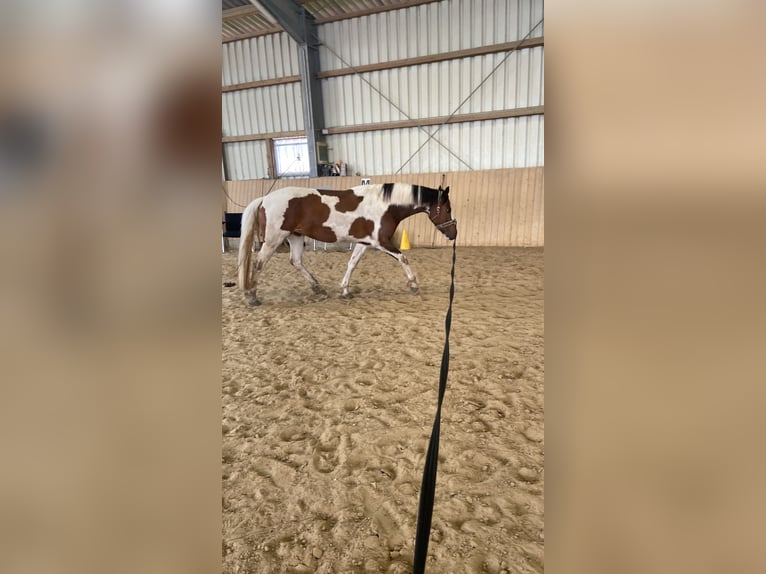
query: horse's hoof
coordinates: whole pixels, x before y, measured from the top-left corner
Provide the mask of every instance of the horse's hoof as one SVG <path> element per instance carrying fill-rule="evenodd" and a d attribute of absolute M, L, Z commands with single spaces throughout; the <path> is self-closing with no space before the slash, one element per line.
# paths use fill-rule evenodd
<path fill-rule="evenodd" d="M 411 286 L 410 289 L 411 293 L 416 295 L 419 294 L 420 294 L 420 290 L 418 286 Z"/>
<path fill-rule="evenodd" d="M 326 296 L 327 294 L 326 290 L 320 286 L 319 285 L 315 285 L 311 287 L 313 288 L 312 289 L 315 294 Z"/>
<path fill-rule="evenodd" d="M 252 298 L 248 298 L 248 300 L 247 301 L 250 306 L 260 306 L 261 304 L 261 302 L 255 298 L 254 297 Z"/>
<path fill-rule="evenodd" d="M 345 292 L 347 293 L 344 293 L 340 296 L 344 299 L 351 299 L 353 298 L 353 294 L 350 292 Z"/>

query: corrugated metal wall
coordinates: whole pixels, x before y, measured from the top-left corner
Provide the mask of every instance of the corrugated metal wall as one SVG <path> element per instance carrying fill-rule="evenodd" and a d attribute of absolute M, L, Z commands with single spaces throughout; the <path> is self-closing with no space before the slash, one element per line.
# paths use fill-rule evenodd
<path fill-rule="evenodd" d="M 356 74 L 322 79 L 325 117 L 328 126 L 346 126 L 408 119 L 397 108 L 401 108 L 411 119 L 446 116 L 455 110 L 496 66 L 501 65 L 460 109 L 459 114 L 510 109 L 542 105 L 544 94 L 543 46 L 506 53 L 501 53 L 364 73 L 363 78 Z M 394 101 L 395 108 L 388 100 Z"/>
<path fill-rule="evenodd" d="M 295 82 L 222 93 L 222 130 L 224 136 L 238 136 L 304 130 L 304 125 L 300 82 Z M 222 86 L 227 86 L 254 81 L 275 79 L 299 75 L 298 46 L 287 33 L 281 32 L 223 44 Z M 225 144 L 226 153 L 230 175 L 233 179 L 250 179 L 266 177 L 268 168 L 265 142 L 260 140 Z"/>
<path fill-rule="evenodd" d="M 289 83 L 279 85 L 228 92 L 223 93 L 223 118 L 222 127 L 225 135 L 232 136 L 288 131 L 303 130 L 303 118 L 300 83 Z"/>
<path fill-rule="evenodd" d="M 458 246 L 544 246 L 544 167 L 529 168 L 454 172 L 445 174 L 445 185 L 449 185 L 453 214 L 458 221 Z M 241 212 L 248 203 L 274 189 L 292 185 L 308 187 L 324 187 L 336 189 L 346 189 L 361 183 L 358 177 L 326 177 L 322 178 L 286 180 L 258 180 L 225 182 L 228 196 L 226 210 L 230 212 Z M 399 227 L 398 233 L 406 229 L 413 246 L 446 246 L 450 243 L 435 228 L 425 215 L 416 215 L 406 220 Z M 442 173 L 371 177 L 371 183 L 404 182 L 437 187 L 441 181 Z"/>
<path fill-rule="evenodd" d="M 294 40 L 285 32 L 270 34 L 223 44 L 222 85 L 226 86 L 245 82 L 278 78 L 288 76 L 299 75 L 298 52 L 298 47 Z"/>
<path fill-rule="evenodd" d="M 334 70 L 347 67 L 342 60 L 356 66 L 521 40 L 543 16 L 543 0 L 449 0 L 319 25 L 321 70 Z M 539 166 L 544 164 L 544 118 L 540 115 L 445 125 L 435 137 L 454 153 L 448 152 L 435 141 L 431 140 L 401 172 L 412 173 Z M 401 108 L 411 119 L 448 116 L 506 54 L 500 53 L 365 73 L 363 77 Z M 292 83 L 223 93 L 223 134 L 234 136 L 303 130 L 303 120 L 300 83 Z M 395 172 L 438 126 L 422 128 L 407 128 L 327 136 L 330 161 L 344 160 L 353 174 L 374 175 Z M 515 51 L 460 110 L 458 114 L 503 110 L 542 105 L 544 101 L 544 59 L 542 46 Z M 297 44 L 284 32 L 223 44 L 223 85 L 298 75 Z M 408 119 L 357 75 L 321 79 L 326 127 L 340 127 Z M 231 177 L 237 180 L 267 176 L 265 146 L 261 141 L 225 144 Z M 543 37 L 543 24 L 536 28 L 530 37 Z"/>
<path fill-rule="evenodd" d="M 265 141 L 248 141 L 225 144 L 229 171 L 231 179 L 238 180 L 260 179 L 268 173 L 267 150 Z"/>
<path fill-rule="evenodd" d="M 498 69 L 459 110 L 458 114 L 504 110 L 542 105 L 544 101 L 544 68 L 543 47 L 487 55 L 365 73 L 362 78 L 358 75 L 327 78 L 322 81 L 325 117 L 328 126 L 345 126 L 450 115 L 493 69 L 505 59 Z M 543 37 L 543 25 L 535 26 L 543 16 L 543 2 L 537 0 L 451 0 L 326 24 L 320 27 L 320 58 L 322 71 L 435 54 L 519 40 L 534 30 L 529 37 Z M 369 175 L 395 172 L 410 173 L 543 165 L 543 119 L 541 115 L 442 126 L 436 137 L 449 151 L 432 139 L 407 166 L 402 164 L 439 126 L 335 135 L 327 138 L 331 160 L 347 162 L 353 174 Z M 376 89 L 397 105 L 392 105 Z"/>
<path fill-rule="evenodd" d="M 456 155 L 447 151 L 432 140 L 402 169 L 401 174 L 467 170 L 466 162 L 473 170 L 492 169 L 507 167 L 527 167 L 543 165 L 543 115 L 496 120 L 453 124 L 443 126 L 436 137 Z M 393 174 L 428 137 L 423 131 L 417 128 L 402 129 L 327 136 L 328 146 L 332 149 L 331 158 L 341 159 L 348 164 L 352 174 L 363 175 Z"/>
<path fill-rule="evenodd" d="M 329 47 L 320 47 L 320 65 L 323 71 L 348 67 L 331 50 L 352 66 L 369 64 L 459 50 L 519 40 L 523 38 L 543 16 L 543 0 L 450 0 L 324 24 L 319 29 L 320 40 Z M 544 23 L 536 28 L 530 37 L 543 37 Z"/>

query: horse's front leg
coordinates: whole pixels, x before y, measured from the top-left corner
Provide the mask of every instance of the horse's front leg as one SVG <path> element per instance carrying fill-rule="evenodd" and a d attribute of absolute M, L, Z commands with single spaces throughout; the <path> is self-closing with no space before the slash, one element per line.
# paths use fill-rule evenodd
<path fill-rule="evenodd" d="M 399 253 L 398 257 L 396 257 L 402 266 L 407 278 L 407 284 L 413 294 L 419 294 L 420 290 L 414 273 L 411 268 L 407 259 L 403 253 Z"/>
<path fill-rule="evenodd" d="M 385 244 L 381 243 L 381 248 L 388 254 L 395 258 L 401 265 L 407 278 L 407 285 L 413 294 L 418 294 L 420 291 L 414 272 L 413 272 L 405 255 L 398 250 L 390 241 Z"/>
<path fill-rule="evenodd" d="M 358 242 L 355 246 L 347 267 L 347 270 L 341 282 L 342 294 L 342 298 L 351 298 L 352 296 L 348 287 L 351 276 L 356 266 L 367 248 L 367 246 Z"/>

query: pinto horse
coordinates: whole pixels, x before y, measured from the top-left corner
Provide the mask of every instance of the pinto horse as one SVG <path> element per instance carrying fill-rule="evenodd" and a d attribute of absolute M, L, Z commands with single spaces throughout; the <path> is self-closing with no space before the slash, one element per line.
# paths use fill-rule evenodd
<path fill-rule="evenodd" d="M 350 298 L 349 283 L 352 272 L 366 249 L 370 247 L 379 248 L 400 262 L 407 278 L 407 284 L 413 293 L 420 292 L 416 278 L 405 256 L 393 245 L 392 236 L 401 221 L 417 213 L 426 213 L 434 226 L 450 240 L 454 240 L 457 234 L 456 220 L 452 218 L 448 187 L 435 189 L 419 185 L 386 183 L 381 185 L 364 185 L 341 191 L 291 187 L 281 188 L 248 204 L 243 213 L 238 261 L 238 273 L 239 285 L 252 305 L 260 304 L 256 296 L 258 275 L 276 250 L 286 239 L 289 243 L 291 262 L 310 283 L 315 293 L 325 293 L 316 279 L 303 265 L 304 236 L 328 243 L 348 241 L 356 244 L 341 284 L 343 298 Z M 256 231 L 263 243 L 251 272 L 252 248 Z"/>

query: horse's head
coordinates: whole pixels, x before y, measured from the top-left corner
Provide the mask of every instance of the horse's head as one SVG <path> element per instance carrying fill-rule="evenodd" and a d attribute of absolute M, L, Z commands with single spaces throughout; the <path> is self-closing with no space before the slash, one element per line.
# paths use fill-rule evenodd
<path fill-rule="evenodd" d="M 449 186 L 443 190 L 440 185 L 437 200 L 429 206 L 428 215 L 435 227 L 445 235 L 448 239 L 453 240 L 456 238 L 457 234 L 456 220 L 451 216 L 451 207 L 449 197 Z"/>

